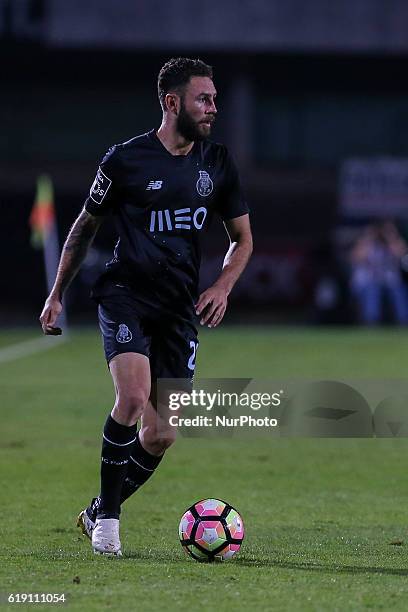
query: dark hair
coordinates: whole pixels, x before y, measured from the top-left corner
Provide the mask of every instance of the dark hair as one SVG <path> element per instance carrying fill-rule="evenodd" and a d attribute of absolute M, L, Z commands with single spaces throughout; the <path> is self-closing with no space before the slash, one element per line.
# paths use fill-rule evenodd
<path fill-rule="evenodd" d="M 193 59 L 182 57 L 173 58 L 166 62 L 161 69 L 158 76 L 158 95 L 162 107 L 164 110 L 164 101 L 166 94 L 170 91 L 175 91 L 183 89 L 188 83 L 191 77 L 206 77 L 213 78 L 213 72 L 212 67 L 206 64 L 199 59 Z"/>

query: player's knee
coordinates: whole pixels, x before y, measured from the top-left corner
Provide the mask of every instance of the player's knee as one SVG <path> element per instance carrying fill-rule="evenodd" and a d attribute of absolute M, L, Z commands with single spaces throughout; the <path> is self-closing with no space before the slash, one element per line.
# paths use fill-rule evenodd
<path fill-rule="evenodd" d="M 114 412 L 120 417 L 121 421 L 129 425 L 135 423 L 141 416 L 147 404 L 149 394 L 142 389 L 135 389 L 132 393 L 120 394 L 118 396 L 115 403 Z"/>

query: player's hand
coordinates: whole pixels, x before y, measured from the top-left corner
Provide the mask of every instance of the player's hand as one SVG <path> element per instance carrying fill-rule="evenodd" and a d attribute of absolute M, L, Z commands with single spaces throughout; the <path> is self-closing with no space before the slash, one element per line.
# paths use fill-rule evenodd
<path fill-rule="evenodd" d="M 55 323 L 62 310 L 62 304 L 60 300 L 50 295 L 47 299 L 44 306 L 43 310 L 39 318 L 42 328 L 44 334 L 49 335 L 62 335 L 62 329 L 55 326 Z"/>
<path fill-rule="evenodd" d="M 226 290 L 219 286 L 213 285 L 201 294 L 195 307 L 197 315 L 202 315 L 200 321 L 200 325 L 208 325 L 209 328 L 216 327 L 221 322 L 226 311 L 228 295 Z"/>

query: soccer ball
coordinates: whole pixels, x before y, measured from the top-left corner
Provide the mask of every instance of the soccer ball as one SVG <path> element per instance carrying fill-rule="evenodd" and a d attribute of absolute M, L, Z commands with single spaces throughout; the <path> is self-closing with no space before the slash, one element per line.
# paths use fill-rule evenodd
<path fill-rule="evenodd" d="M 197 502 L 187 509 L 180 520 L 179 529 L 180 541 L 186 553 L 198 561 L 204 562 L 221 561 L 229 559 L 239 551 L 244 537 L 244 526 L 243 521 L 236 509 L 226 502 L 218 499 L 205 499 Z"/>

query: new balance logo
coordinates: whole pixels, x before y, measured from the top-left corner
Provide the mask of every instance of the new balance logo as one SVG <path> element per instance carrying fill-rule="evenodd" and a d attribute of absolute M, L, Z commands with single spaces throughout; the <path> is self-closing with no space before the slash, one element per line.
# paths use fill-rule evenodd
<path fill-rule="evenodd" d="M 146 190 L 157 190 L 161 189 L 163 181 L 150 181 L 147 186 Z"/>
<path fill-rule="evenodd" d="M 160 232 L 166 230 L 171 231 L 174 229 L 182 229 L 191 230 L 193 225 L 194 228 L 200 230 L 203 226 L 207 213 L 207 209 L 204 207 L 200 207 L 192 213 L 191 208 L 185 208 L 172 211 L 167 209 L 163 211 L 159 210 L 159 211 L 152 210 L 150 218 L 150 232 L 158 231 Z"/>

